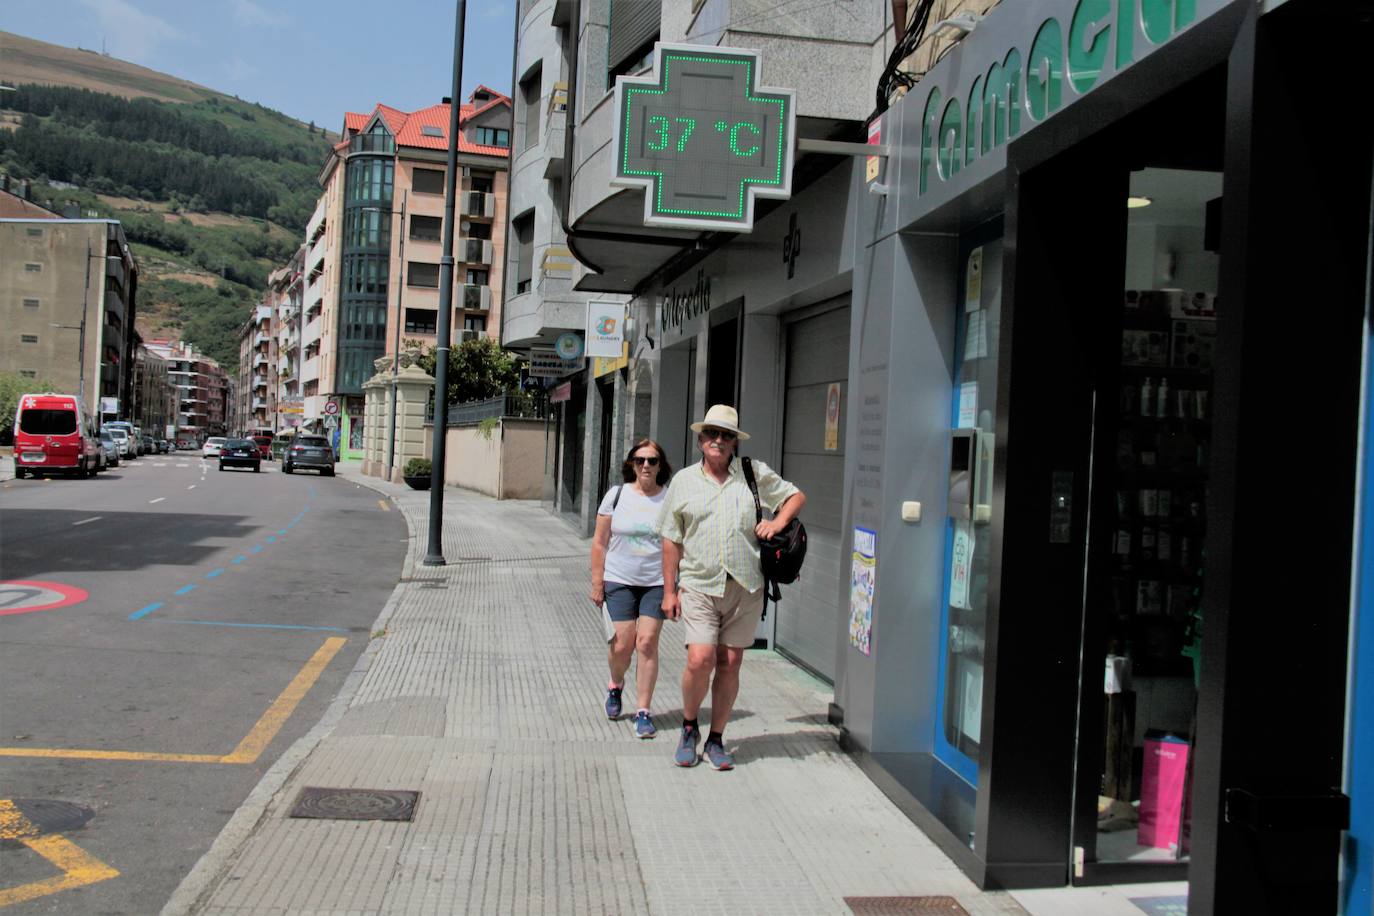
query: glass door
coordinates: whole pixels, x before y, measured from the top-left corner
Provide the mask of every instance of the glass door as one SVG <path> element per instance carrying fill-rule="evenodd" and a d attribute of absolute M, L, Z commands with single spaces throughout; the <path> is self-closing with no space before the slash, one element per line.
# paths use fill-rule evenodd
<path fill-rule="evenodd" d="M 951 413 L 951 465 L 949 511 L 946 521 L 945 580 L 941 627 L 942 645 L 937 672 L 937 707 L 940 711 L 934 743 L 934 756 L 971 785 L 976 785 L 982 728 L 984 667 L 991 561 L 992 482 L 1001 315 L 1002 242 L 1000 221 L 968 235 L 962 245 L 954 398 Z"/>

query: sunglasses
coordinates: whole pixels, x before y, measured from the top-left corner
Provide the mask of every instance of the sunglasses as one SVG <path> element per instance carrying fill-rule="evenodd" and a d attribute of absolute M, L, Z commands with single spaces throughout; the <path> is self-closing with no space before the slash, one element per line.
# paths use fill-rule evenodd
<path fill-rule="evenodd" d="M 734 432 L 711 428 L 702 429 L 702 435 L 708 439 L 718 438 L 727 442 L 733 441 L 737 439 L 737 434 Z"/>
<path fill-rule="evenodd" d="M 651 457 L 633 456 L 631 459 L 635 465 L 646 465 L 653 468 L 659 464 L 659 458 L 655 456 Z"/>

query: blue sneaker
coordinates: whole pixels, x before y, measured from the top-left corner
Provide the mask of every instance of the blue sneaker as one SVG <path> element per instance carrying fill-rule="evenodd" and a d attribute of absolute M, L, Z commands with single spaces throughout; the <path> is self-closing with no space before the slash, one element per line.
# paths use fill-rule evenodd
<path fill-rule="evenodd" d="M 682 767 L 693 767 L 700 761 L 697 751 L 697 745 L 701 737 L 698 728 L 684 727 L 674 760 L 675 764 Z"/>
<path fill-rule="evenodd" d="M 704 747 L 704 755 L 714 770 L 722 771 L 731 770 L 734 766 L 734 757 L 727 752 L 722 743 L 708 740 Z"/>
<path fill-rule="evenodd" d="M 634 717 L 635 732 L 638 739 L 651 739 L 655 737 L 656 733 L 656 729 L 647 710 L 639 710 Z"/>
<path fill-rule="evenodd" d="M 605 710 L 607 718 L 611 720 L 615 720 L 619 718 L 622 713 L 622 695 L 623 687 L 612 687 L 607 689 L 607 697 L 605 703 Z"/>

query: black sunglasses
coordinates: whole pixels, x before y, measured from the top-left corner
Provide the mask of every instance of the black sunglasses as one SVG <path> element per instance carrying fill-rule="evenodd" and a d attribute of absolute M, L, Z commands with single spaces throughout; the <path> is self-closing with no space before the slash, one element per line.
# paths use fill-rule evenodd
<path fill-rule="evenodd" d="M 659 462 L 659 458 L 655 456 L 651 457 L 633 456 L 631 460 L 637 465 L 647 465 L 651 467 L 657 466 Z"/>
<path fill-rule="evenodd" d="M 702 434 L 707 438 L 718 438 L 724 441 L 733 441 L 737 439 L 737 433 L 729 431 L 711 428 L 702 429 Z"/>

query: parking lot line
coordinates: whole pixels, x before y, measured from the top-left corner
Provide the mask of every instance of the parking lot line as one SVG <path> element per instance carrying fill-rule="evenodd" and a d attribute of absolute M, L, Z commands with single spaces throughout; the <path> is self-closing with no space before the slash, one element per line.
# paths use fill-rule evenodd
<path fill-rule="evenodd" d="M 271 742 L 329 663 L 348 640 L 343 637 L 329 637 L 262 715 L 249 732 L 229 754 L 219 755 L 121 751 L 97 749 L 26 748 L 0 747 L 0 757 L 12 757 L 150 762 L 212 763 L 238 765 L 254 763 Z"/>
<path fill-rule="evenodd" d="M 149 504 L 154 504 L 165 500 L 167 497 L 160 497 L 149 500 Z"/>
<path fill-rule="evenodd" d="M 134 621 L 139 620 L 148 614 L 162 607 L 162 603 L 156 602 L 145 606 L 137 611 L 130 614 L 129 619 Z"/>
<path fill-rule="evenodd" d="M 120 871 L 108 866 L 59 834 L 41 835 L 39 829 L 22 814 L 9 799 L 0 799 L 0 839 L 24 845 L 61 871 L 61 875 L 11 888 L 0 889 L 0 908 L 28 901 L 51 894 L 95 883 L 118 876 Z"/>
<path fill-rule="evenodd" d="M 90 523 L 99 520 L 104 517 L 100 516 L 95 516 L 72 523 L 73 526 L 78 526 Z"/>

